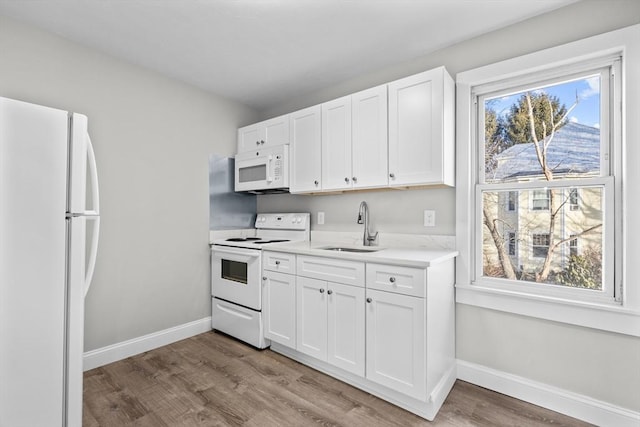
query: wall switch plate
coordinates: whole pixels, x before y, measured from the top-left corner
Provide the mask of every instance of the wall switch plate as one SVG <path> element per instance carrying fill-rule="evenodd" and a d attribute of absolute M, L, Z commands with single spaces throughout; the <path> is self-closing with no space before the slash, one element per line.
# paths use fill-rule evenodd
<path fill-rule="evenodd" d="M 435 211 L 433 210 L 424 210 L 424 226 L 427 227 L 434 227 L 435 225 Z"/>
<path fill-rule="evenodd" d="M 323 225 L 325 222 L 325 213 L 323 212 L 318 212 L 317 217 L 317 224 L 319 225 Z"/>

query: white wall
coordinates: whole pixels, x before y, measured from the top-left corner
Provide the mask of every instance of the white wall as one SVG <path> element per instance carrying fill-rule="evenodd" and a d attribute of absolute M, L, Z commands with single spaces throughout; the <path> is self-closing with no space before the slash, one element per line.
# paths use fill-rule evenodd
<path fill-rule="evenodd" d="M 255 121 L 254 113 L 242 106 L 70 42 L 0 16 L 0 95 L 86 114 L 97 158 L 101 188 L 102 232 L 94 281 L 86 300 L 85 349 L 91 350 L 210 316 L 208 225 L 208 155 L 213 152 L 225 155 L 234 155 L 237 127 Z"/>
<path fill-rule="evenodd" d="M 636 411 L 640 411 L 640 339 L 623 335 L 551 322 L 458 304 L 457 309 L 457 358 L 547 384 Z M 415 60 L 347 81 L 331 88 L 304 96 L 262 112 L 260 117 L 267 118 L 325 101 L 444 64 L 452 75 L 462 71 L 620 28 L 640 22 L 640 4 L 637 0 L 611 1 L 584 0 L 558 10 L 429 54 Z M 325 226 L 314 225 L 312 229 L 356 231 L 362 229 L 355 222 L 358 200 L 373 201 L 372 218 L 378 230 L 434 234 L 452 234 L 456 232 L 452 219 L 446 216 L 455 211 L 454 190 L 411 190 L 396 193 L 376 192 L 325 196 L 258 196 L 258 211 L 308 210 L 315 214 L 319 209 L 327 212 Z M 435 208 L 438 227 L 431 229 L 422 227 L 421 210 Z M 637 164 L 640 159 L 630 159 L 629 165 Z M 630 117 L 638 117 L 638 112 L 630 112 Z"/>

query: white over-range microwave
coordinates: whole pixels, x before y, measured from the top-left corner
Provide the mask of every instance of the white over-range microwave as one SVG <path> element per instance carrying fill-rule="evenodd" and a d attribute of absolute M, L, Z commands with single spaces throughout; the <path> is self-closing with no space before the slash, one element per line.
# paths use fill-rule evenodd
<path fill-rule="evenodd" d="M 288 192 L 289 186 L 289 145 L 282 145 L 265 148 L 239 153 L 235 156 L 235 191 L 242 191 L 260 194 L 266 193 L 283 192 Z"/>

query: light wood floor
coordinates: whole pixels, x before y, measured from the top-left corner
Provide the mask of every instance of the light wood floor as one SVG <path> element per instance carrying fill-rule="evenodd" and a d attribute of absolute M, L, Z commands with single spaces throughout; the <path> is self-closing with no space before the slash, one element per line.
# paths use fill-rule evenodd
<path fill-rule="evenodd" d="M 86 372 L 84 378 L 84 426 L 311 426 L 536 426 L 543 425 L 566 426 L 583 426 L 587 424 L 571 418 L 458 380 L 436 419 L 431 423 L 384 401 L 269 350 L 258 351 L 222 334 L 209 332 L 155 350 Z"/>

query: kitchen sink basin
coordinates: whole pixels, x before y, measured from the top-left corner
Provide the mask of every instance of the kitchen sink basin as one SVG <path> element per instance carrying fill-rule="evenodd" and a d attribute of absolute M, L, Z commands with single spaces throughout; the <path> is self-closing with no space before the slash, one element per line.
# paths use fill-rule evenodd
<path fill-rule="evenodd" d="M 333 251 L 340 252 L 347 252 L 362 253 L 375 252 L 380 250 L 383 248 L 361 248 L 341 247 L 326 247 L 322 248 L 318 248 L 320 249 Z"/>

